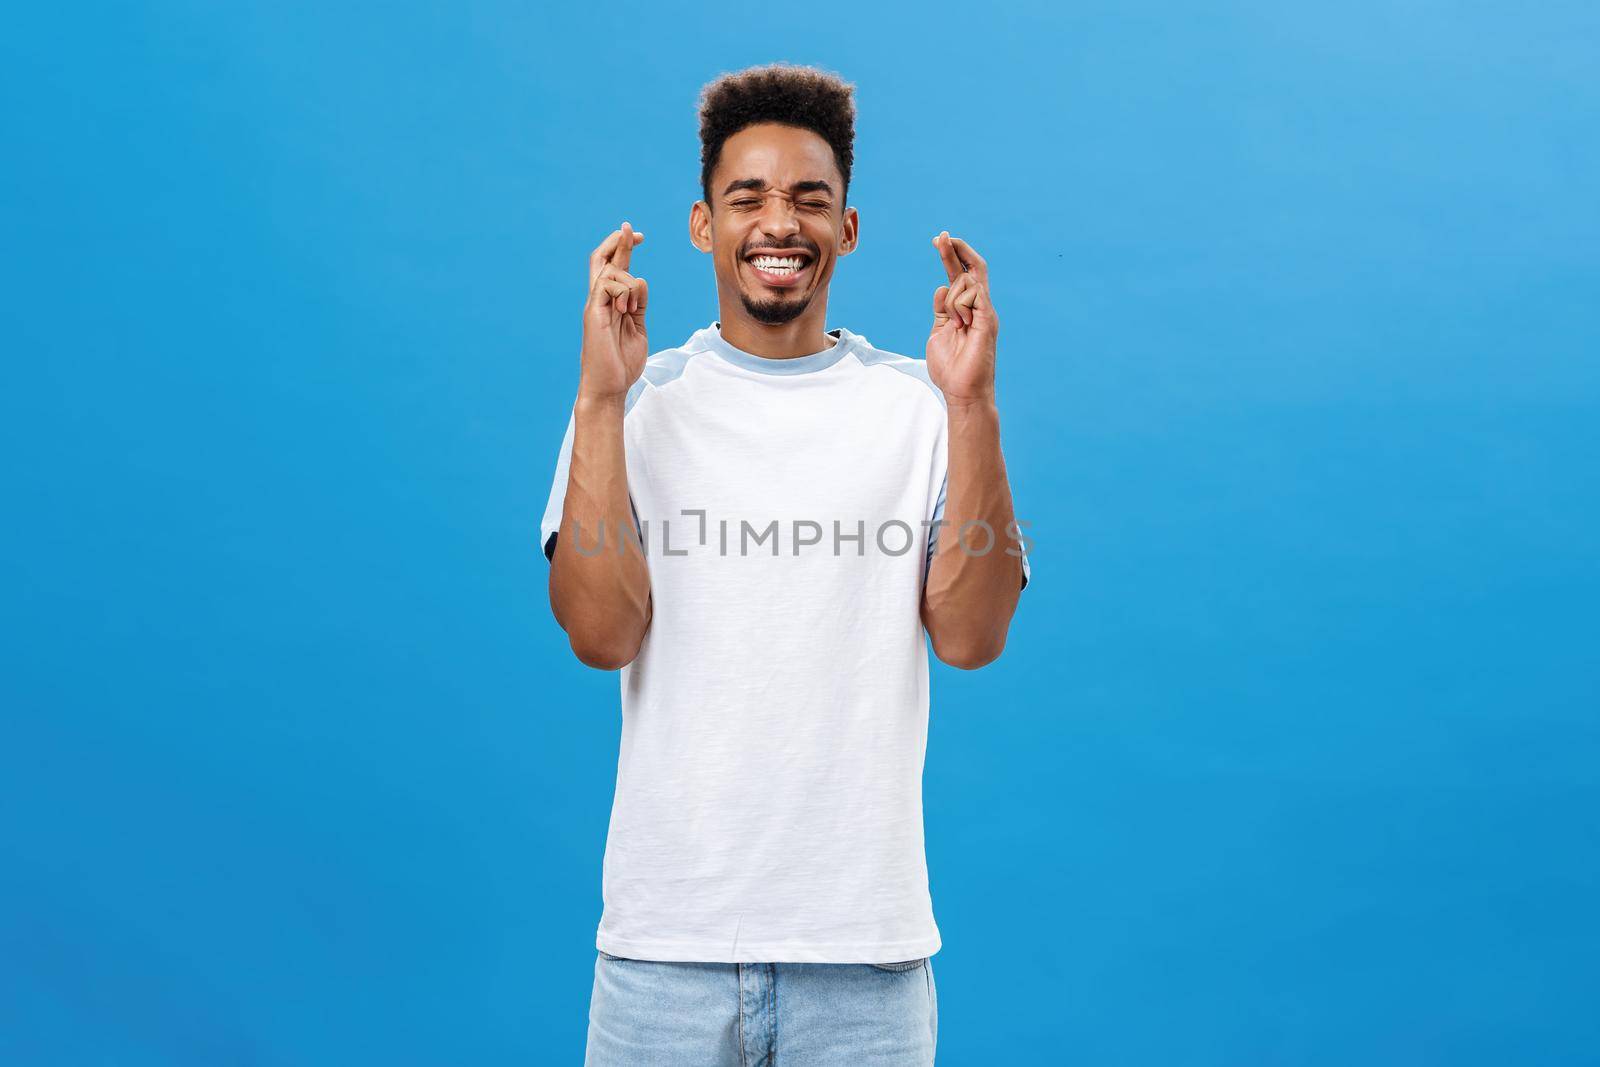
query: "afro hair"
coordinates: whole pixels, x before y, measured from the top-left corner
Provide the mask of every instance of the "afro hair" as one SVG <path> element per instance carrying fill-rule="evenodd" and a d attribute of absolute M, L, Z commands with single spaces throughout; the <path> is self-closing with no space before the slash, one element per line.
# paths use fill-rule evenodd
<path fill-rule="evenodd" d="M 745 127 L 765 121 L 812 130 L 829 143 L 844 183 L 840 203 L 846 198 L 851 177 L 855 119 L 854 86 L 834 74 L 812 67 L 775 63 L 723 75 L 703 88 L 699 104 L 700 134 L 702 145 L 702 190 L 707 206 L 711 206 L 710 178 L 727 139 Z"/>

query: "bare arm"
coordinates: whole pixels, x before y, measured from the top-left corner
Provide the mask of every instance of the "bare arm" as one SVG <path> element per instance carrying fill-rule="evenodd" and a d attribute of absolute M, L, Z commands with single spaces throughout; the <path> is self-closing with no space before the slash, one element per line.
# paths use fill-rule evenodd
<path fill-rule="evenodd" d="M 642 372 L 649 349 L 643 319 L 648 296 L 646 282 L 627 273 L 633 246 L 644 238 L 625 223 L 593 252 L 590 262 L 591 287 L 585 312 L 579 388 L 574 407 L 574 433 L 560 528 L 551 562 L 549 591 L 552 610 L 578 658 L 587 665 L 606 670 L 620 669 L 637 655 L 652 616 L 647 562 L 638 546 L 627 482 L 623 429 L 626 393 Z M 596 551 L 602 535 L 605 547 Z"/>
<path fill-rule="evenodd" d="M 1023 571 L 1015 540 L 1013 504 L 1003 461 L 994 380 L 998 320 L 989 299 L 986 263 L 964 241 L 943 234 L 935 240 L 952 284 L 938 288 L 934 298 L 935 324 L 927 346 L 928 370 L 947 400 L 948 464 L 944 521 L 923 596 L 922 619 L 940 660 L 963 669 L 976 669 L 998 658 L 1005 645 L 1008 628 L 1020 596 Z"/>

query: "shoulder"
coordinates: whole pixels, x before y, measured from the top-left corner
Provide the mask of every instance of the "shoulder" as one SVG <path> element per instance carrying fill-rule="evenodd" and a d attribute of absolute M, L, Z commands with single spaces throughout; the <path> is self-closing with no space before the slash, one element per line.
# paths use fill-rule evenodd
<path fill-rule="evenodd" d="M 626 397 L 625 413 L 631 413 L 641 398 L 648 393 L 659 392 L 681 378 L 691 361 L 709 350 L 698 332 L 682 345 L 662 350 L 648 356 L 640 378 L 631 387 Z"/>
<path fill-rule="evenodd" d="M 897 376 L 907 383 L 906 388 L 913 390 L 938 404 L 942 409 L 946 404 L 941 390 L 933 383 L 925 361 L 876 347 L 863 336 L 857 335 L 852 338 L 854 345 L 853 354 L 856 359 L 867 371 L 877 373 L 889 373 Z"/>

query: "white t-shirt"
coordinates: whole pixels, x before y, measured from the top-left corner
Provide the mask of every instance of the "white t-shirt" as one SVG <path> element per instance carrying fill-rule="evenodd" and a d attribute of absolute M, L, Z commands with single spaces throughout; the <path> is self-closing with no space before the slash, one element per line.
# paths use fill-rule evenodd
<path fill-rule="evenodd" d="M 621 671 L 622 729 L 616 788 L 603 864 L 603 912 L 595 943 L 604 953 L 640 959 L 715 962 L 889 962 L 932 955 L 941 945 L 931 906 L 925 861 L 921 788 L 928 719 L 928 655 L 919 604 L 944 499 L 947 457 L 945 401 L 921 361 L 882 351 L 846 329 L 830 330 L 830 348 L 793 359 L 768 359 L 735 349 L 713 321 L 681 346 L 654 354 L 627 397 L 624 431 L 628 488 L 648 553 L 654 616 L 637 657 Z M 560 533 L 574 427 L 569 419 L 540 533 L 548 558 Z M 1006 531 L 996 531 L 996 551 L 1019 548 Z M 592 553 L 597 531 L 585 529 L 579 546 Z M 603 551 L 616 551 L 616 530 L 606 530 Z M 976 529 L 965 539 L 976 551 L 985 539 Z"/>

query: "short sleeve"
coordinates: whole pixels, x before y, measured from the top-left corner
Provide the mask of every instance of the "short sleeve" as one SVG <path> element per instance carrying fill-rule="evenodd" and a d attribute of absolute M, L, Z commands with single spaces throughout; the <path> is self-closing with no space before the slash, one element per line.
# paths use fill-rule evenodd
<path fill-rule="evenodd" d="M 941 484 L 930 520 L 930 533 L 924 572 L 925 578 L 931 566 L 941 529 L 937 523 L 944 517 L 948 479 L 947 474 Z M 1027 541 L 1012 537 L 1008 537 L 1005 531 L 997 531 L 998 536 L 997 543 L 1001 549 L 1021 549 L 1022 570 L 1021 589 L 1026 589 L 1031 577 L 1031 566 L 1026 549 Z M 1018 527 L 1018 533 L 1023 532 Z"/>
<path fill-rule="evenodd" d="M 542 550 L 547 560 L 553 559 L 556 539 L 560 529 L 575 431 L 575 414 L 569 414 L 569 419 L 556 461 L 550 492 L 540 525 Z"/>

